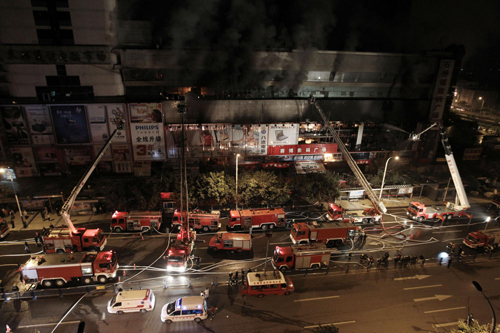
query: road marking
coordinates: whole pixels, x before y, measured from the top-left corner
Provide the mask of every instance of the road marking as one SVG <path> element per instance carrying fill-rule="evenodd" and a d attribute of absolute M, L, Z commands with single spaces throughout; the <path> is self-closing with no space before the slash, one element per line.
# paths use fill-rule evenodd
<path fill-rule="evenodd" d="M 438 328 L 441 327 L 454 326 L 458 326 L 459 322 L 457 321 L 458 322 L 454 322 L 439 324 L 435 324 L 434 326 Z"/>
<path fill-rule="evenodd" d="M 424 286 L 416 287 L 404 288 L 404 290 L 409 290 L 422 289 L 427 288 L 440 287 L 443 285 L 441 284 L 437 284 L 439 285 L 434 285 Z"/>
<path fill-rule="evenodd" d="M 320 326 L 337 325 L 348 324 L 352 323 L 356 323 L 356 321 L 346 321 L 344 322 L 339 322 L 326 324 L 318 325 L 308 326 L 304 327 L 305 329 L 316 328 L 320 327 Z"/>
<path fill-rule="evenodd" d="M 444 300 L 452 297 L 452 295 L 435 295 L 434 297 L 430 297 L 414 299 L 414 302 L 418 302 L 432 300 L 437 300 L 442 301 Z"/>
<path fill-rule="evenodd" d="M 316 298 L 310 298 L 306 299 L 294 300 L 294 302 L 302 302 L 307 301 L 318 300 L 334 298 L 338 298 L 341 297 L 337 295 L 337 296 L 320 297 Z"/>
<path fill-rule="evenodd" d="M 423 312 L 427 314 L 429 313 L 433 313 L 449 311 L 457 310 L 461 309 L 465 309 L 467 307 L 463 306 L 462 307 L 458 307 L 445 309 L 437 310 L 427 311 Z"/>
<path fill-rule="evenodd" d="M 395 282 L 396 281 L 408 280 L 415 279 L 421 280 L 432 276 L 430 275 L 416 275 L 412 277 L 408 277 L 394 278 Z"/>
<path fill-rule="evenodd" d="M 47 323 L 46 324 L 42 324 L 26 325 L 16 327 L 18 328 L 30 328 L 34 327 L 49 326 L 54 326 L 58 324 L 56 323 Z M 61 324 L 78 324 L 81 322 L 79 321 L 69 321 L 65 322 L 61 322 Z"/>
<path fill-rule="evenodd" d="M 495 280 L 500 280 L 500 278 L 495 278 Z"/>

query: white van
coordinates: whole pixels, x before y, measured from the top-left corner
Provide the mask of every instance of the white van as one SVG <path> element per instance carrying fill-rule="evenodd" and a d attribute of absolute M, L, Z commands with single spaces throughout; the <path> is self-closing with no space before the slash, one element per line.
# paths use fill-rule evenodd
<path fill-rule="evenodd" d="M 120 315 L 126 312 L 140 312 L 145 313 L 148 311 L 153 311 L 155 306 L 155 295 L 151 289 L 146 289 L 144 290 L 140 290 L 122 291 L 115 295 L 108 303 L 107 309 L 109 313 L 115 313 Z"/>
<path fill-rule="evenodd" d="M 162 308 L 161 317 L 161 321 L 169 324 L 175 321 L 191 321 L 200 322 L 208 317 L 206 299 L 202 296 L 190 296 L 177 299 L 176 302 L 168 303 Z"/>

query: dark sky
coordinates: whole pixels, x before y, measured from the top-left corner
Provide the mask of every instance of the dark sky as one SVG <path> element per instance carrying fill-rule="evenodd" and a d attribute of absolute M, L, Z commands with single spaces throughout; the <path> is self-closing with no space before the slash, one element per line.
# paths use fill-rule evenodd
<path fill-rule="evenodd" d="M 119 0 L 120 19 L 152 20 L 154 39 L 161 40 L 164 47 L 187 49 L 214 49 L 226 51 L 227 57 L 219 63 L 215 60 L 214 66 L 225 66 L 230 58 L 234 62 L 227 71 L 236 73 L 236 79 L 241 80 L 244 76 L 238 76 L 238 72 L 248 61 L 252 50 L 320 49 L 370 52 L 396 52 L 411 53 L 426 50 L 442 50 L 452 44 L 464 45 L 466 54 L 462 66 L 467 73 L 472 73 L 471 78 L 498 81 L 500 65 L 500 1 L 496 0 L 413 0 L 360 0 L 356 1 L 334 0 L 330 1 L 320 0 L 275 0 L 271 1 L 259 0 L 169 0 Z"/>

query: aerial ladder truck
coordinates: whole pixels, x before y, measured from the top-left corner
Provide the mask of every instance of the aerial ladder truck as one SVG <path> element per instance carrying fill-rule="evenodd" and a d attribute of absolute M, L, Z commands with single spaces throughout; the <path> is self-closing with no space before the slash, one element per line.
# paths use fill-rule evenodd
<path fill-rule="evenodd" d="M 107 241 L 102 229 L 96 229 L 76 228 L 71 220 L 70 212 L 78 195 L 93 172 L 106 151 L 109 147 L 116 133 L 123 129 L 123 119 L 118 119 L 115 129 L 106 143 L 102 148 L 92 164 L 77 184 L 73 189 L 70 195 L 62 207 L 61 211 L 61 215 L 68 227 L 52 228 L 47 235 L 43 236 L 44 248 L 47 253 L 60 253 L 69 252 L 92 251 L 102 251 L 106 245 Z"/>
<path fill-rule="evenodd" d="M 464 216 L 471 217 L 466 211 L 470 206 L 454 157 L 449 141 L 442 124 L 435 123 L 420 133 L 416 134 L 412 133 L 410 135 L 409 140 L 414 141 L 419 141 L 422 134 L 434 127 L 438 126 L 440 130 L 441 142 L 444 148 L 446 161 L 452 177 L 456 192 L 455 203 L 448 202 L 441 206 L 435 206 L 429 207 L 420 202 L 411 202 L 407 210 L 407 215 L 411 218 L 418 221 L 437 219 L 449 219 L 453 217 L 460 217 Z"/>
<path fill-rule="evenodd" d="M 332 127 L 328 119 L 320 106 L 317 102 L 314 96 L 311 93 L 309 100 L 309 104 L 314 105 L 320 114 L 325 126 L 329 133 L 333 138 L 348 165 L 357 179 L 361 184 L 373 205 L 376 211 L 372 215 L 377 216 L 387 212 L 386 208 L 382 201 L 378 199 L 374 191 L 364 175 L 347 149 L 337 133 Z"/>

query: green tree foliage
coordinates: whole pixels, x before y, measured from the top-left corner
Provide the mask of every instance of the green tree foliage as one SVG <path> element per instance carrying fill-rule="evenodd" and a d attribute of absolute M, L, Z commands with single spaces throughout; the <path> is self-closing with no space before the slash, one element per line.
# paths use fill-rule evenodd
<path fill-rule="evenodd" d="M 326 173 L 308 174 L 295 176 L 292 181 L 293 195 L 297 197 L 305 198 L 312 202 L 330 201 L 340 196 L 340 187 L 339 183 L 340 179 L 339 175 L 330 171 L 326 171 Z"/>
<path fill-rule="evenodd" d="M 451 330 L 450 333 L 490 333 L 491 331 L 491 324 L 481 325 L 476 321 L 471 325 L 468 325 L 465 321 L 461 320 L 459 323 L 457 328 Z M 496 331 L 500 333 L 500 325 L 497 325 Z"/>
<path fill-rule="evenodd" d="M 138 210 L 154 210 L 159 209 L 160 197 L 160 192 L 165 191 L 162 187 L 161 182 L 155 181 L 150 181 L 140 178 L 133 179 L 129 179 L 123 182 L 117 182 L 115 187 L 113 189 L 106 197 L 107 205 L 109 210 L 119 210 L 123 211 Z"/>
<path fill-rule="evenodd" d="M 339 327 L 337 327 L 333 325 L 320 325 L 320 326 L 312 330 L 314 331 L 311 332 L 316 333 L 338 333 L 340 332 L 338 328 Z"/>
<path fill-rule="evenodd" d="M 288 182 L 283 177 L 279 177 L 273 173 L 260 170 L 262 171 L 250 172 L 246 172 L 241 175 L 239 181 L 239 202 L 249 207 L 272 206 L 282 205 L 290 199 L 290 191 Z"/>
<path fill-rule="evenodd" d="M 213 204 L 214 202 L 218 205 L 226 204 L 234 195 L 234 181 L 232 181 L 230 177 L 223 172 L 210 172 L 207 174 L 202 174 L 194 183 L 194 193 L 200 200 L 204 200 L 208 204 Z"/>
<path fill-rule="evenodd" d="M 384 185 L 392 185 L 399 184 L 403 183 L 403 177 L 398 173 L 400 172 L 388 170 L 386 174 Z M 379 169 L 376 175 L 367 175 L 366 177 L 369 183 L 373 186 L 381 186 L 383 178 L 384 170 L 385 169 Z"/>
<path fill-rule="evenodd" d="M 0 198 L 9 198 L 14 196 L 14 194 L 12 190 L 6 187 L 2 186 L 0 186 Z"/>

